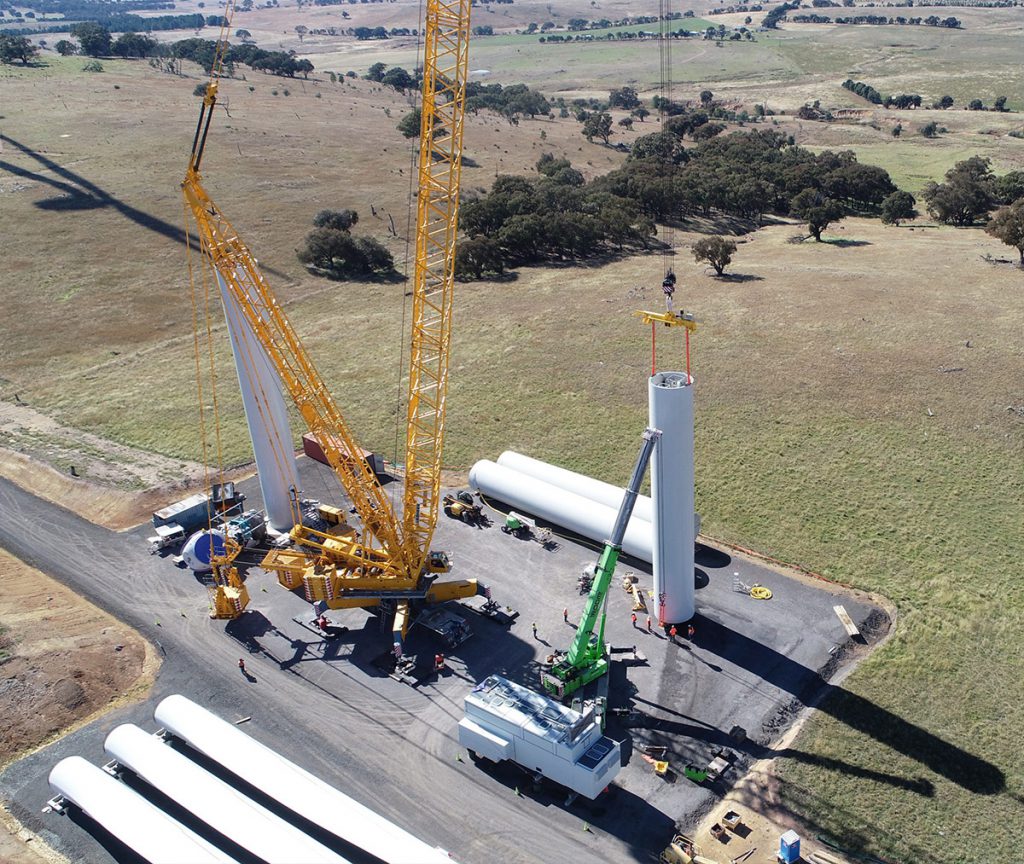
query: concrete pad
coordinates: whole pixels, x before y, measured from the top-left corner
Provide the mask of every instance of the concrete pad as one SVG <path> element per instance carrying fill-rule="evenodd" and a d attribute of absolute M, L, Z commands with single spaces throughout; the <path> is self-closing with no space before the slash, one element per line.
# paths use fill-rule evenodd
<path fill-rule="evenodd" d="M 690 827 L 737 781 L 749 763 L 763 757 L 805 707 L 829 692 L 828 678 L 866 650 L 850 641 L 832 607 L 841 602 L 871 645 L 888 624 L 883 613 L 863 598 L 828 585 L 789 577 L 722 550 L 698 549 L 696 632 L 692 641 L 646 630 L 643 612 L 631 626 L 632 595 L 621 588 L 621 576 L 632 570 L 644 591 L 652 587 L 648 568 L 622 560 L 609 597 L 607 634 L 616 658 L 631 657 L 633 645 L 648 658 L 647 665 L 614 661 L 609 682 L 610 734 L 623 744 L 625 766 L 614 786 L 594 802 L 566 803 L 563 789 L 534 786 L 515 765 L 478 769 L 458 745 L 456 729 L 465 695 L 482 678 L 496 672 L 535 688 L 544 656 L 568 646 L 585 600 L 576 589 L 577 574 L 601 551 L 595 545 L 559 535 L 547 546 L 500 532 L 500 513 L 489 527 L 475 527 L 441 516 L 433 546 L 454 556 L 454 578 L 476 578 L 491 588 L 494 600 L 521 613 L 509 627 L 455 607 L 475 631 L 471 638 L 446 654 L 448 671 L 412 687 L 389 678 L 374 663 L 392 643 L 388 625 L 360 609 L 327 613 L 338 629 L 329 639 L 312 626 L 313 611 L 301 596 L 285 590 L 255 565 L 245 569 L 251 607 L 235 622 L 206 619 L 206 588 L 190 573 L 175 567 L 171 558 L 147 555 L 146 525 L 123 535 L 99 529 L 56 507 L 2 486 L 0 492 L 11 497 L 0 539 L 145 633 L 164 652 L 165 662 L 151 699 L 97 721 L 13 765 L 0 776 L 0 791 L 17 817 L 73 860 L 118 860 L 110 839 L 84 830 L 72 820 L 38 813 L 48 796 L 45 775 L 62 756 L 76 753 L 101 765 L 103 733 L 126 719 L 152 730 L 152 706 L 169 692 L 181 692 L 230 720 L 249 717 L 245 731 L 407 829 L 451 851 L 461 862 L 647 861 L 669 842 L 675 826 Z M 300 458 L 305 494 L 328 501 L 336 483 L 326 467 Z M 687 761 L 704 767 L 723 749 L 730 765 L 715 783 L 696 784 L 681 775 Z M 431 659 L 440 648 L 436 635 L 413 626 L 406 649 Z M 665 747 L 670 779 L 661 779 L 639 754 L 643 745 Z M 48 544 L 32 553 L 17 546 L 32 524 L 50 525 Z M 757 581 L 773 590 L 772 600 L 760 601 L 732 591 L 734 575 L 749 585 Z M 255 480 L 240 484 L 251 506 L 260 506 Z M 261 551 L 243 552 L 242 563 L 258 564 Z M 237 671 L 237 657 L 246 657 L 246 679 Z M 734 727 L 743 727 L 745 738 L 729 736 Z"/>

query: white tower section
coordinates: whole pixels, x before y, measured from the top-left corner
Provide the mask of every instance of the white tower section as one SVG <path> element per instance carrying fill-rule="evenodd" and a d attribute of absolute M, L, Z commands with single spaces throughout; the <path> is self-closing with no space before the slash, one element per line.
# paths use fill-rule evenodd
<path fill-rule="evenodd" d="M 279 377 L 243 317 L 236 301 L 218 273 L 217 277 L 231 341 L 232 349 L 269 527 L 278 533 L 287 533 L 296 522 L 292 496 L 297 496 L 299 485 L 294 449 Z"/>
<path fill-rule="evenodd" d="M 661 430 L 662 435 L 655 447 L 651 464 L 654 592 L 658 619 L 666 624 L 679 624 L 692 618 L 695 612 L 694 575 L 695 522 L 694 515 L 694 431 L 693 378 L 684 372 L 660 372 L 649 378 L 649 426 Z"/>
<path fill-rule="evenodd" d="M 608 539 L 616 520 L 618 507 L 607 506 L 544 481 L 488 460 L 481 460 L 474 464 L 469 475 L 469 486 L 487 496 L 492 496 L 516 509 L 521 510 L 602 544 Z M 652 524 L 633 515 L 629 522 L 621 550 L 626 554 L 647 562 L 652 562 Z"/>
<path fill-rule="evenodd" d="M 618 486 L 529 457 L 514 451 L 504 451 L 496 461 L 498 465 L 514 470 L 613 509 L 617 513 L 626 491 L 624 487 Z M 649 496 L 638 495 L 635 500 L 632 518 L 651 522 L 651 500 Z M 649 556 L 643 560 L 650 560 Z"/>

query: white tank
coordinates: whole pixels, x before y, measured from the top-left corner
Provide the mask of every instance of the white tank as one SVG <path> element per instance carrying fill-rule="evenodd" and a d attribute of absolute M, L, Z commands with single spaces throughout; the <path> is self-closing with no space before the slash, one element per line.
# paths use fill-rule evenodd
<path fill-rule="evenodd" d="M 114 729 L 106 738 L 104 748 L 110 756 L 215 830 L 270 864 L 346 864 L 346 860 L 204 769 L 154 736 L 131 724 L 124 724 Z"/>
<path fill-rule="evenodd" d="M 649 425 L 662 431 L 661 437 L 655 447 L 651 464 L 653 547 L 653 566 L 655 606 L 659 621 L 666 624 L 676 624 L 691 620 L 695 610 L 694 546 L 695 542 L 694 497 L 694 443 L 693 378 L 684 372 L 661 372 L 649 378 Z"/>
<path fill-rule="evenodd" d="M 284 533 L 290 531 L 298 518 L 292 502 L 298 498 L 299 483 L 295 461 L 295 450 L 284 401 L 280 379 L 242 313 L 237 302 L 218 272 L 217 277 L 229 332 L 233 354 L 268 523 L 275 532 Z"/>
<path fill-rule="evenodd" d="M 234 864 L 234 859 L 222 852 L 107 773 L 79 756 L 71 756 L 60 761 L 50 772 L 49 783 L 54 792 L 72 802 L 143 859 L 154 864 Z"/>
<path fill-rule="evenodd" d="M 624 488 L 523 455 L 513 451 L 505 451 L 497 458 L 497 464 L 543 481 L 560 488 L 617 510 L 621 505 L 625 492 Z M 651 497 L 638 495 L 635 502 L 632 517 L 651 522 Z"/>
<path fill-rule="evenodd" d="M 485 495 L 499 500 L 518 510 L 523 510 L 546 521 L 560 526 L 602 544 L 608 540 L 620 507 L 609 507 L 489 460 L 480 460 L 472 468 L 469 475 L 469 485 Z M 622 548 L 625 553 L 650 563 L 652 559 L 652 524 L 634 516 L 628 524 Z"/>
<path fill-rule="evenodd" d="M 253 739 L 237 728 L 181 695 L 166 696 L 157 706 L 153 715 L 159 724 L 225 768 L 261 790 L 286 807 L 348 842 L 390 864 L 452 864 L 452 858 L 445 852 L 424 842 Z"/>

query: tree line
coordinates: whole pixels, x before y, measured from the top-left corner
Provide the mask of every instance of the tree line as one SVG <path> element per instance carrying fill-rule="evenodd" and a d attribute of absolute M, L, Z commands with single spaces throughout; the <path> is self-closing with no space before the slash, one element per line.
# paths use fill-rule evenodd
<path fill-rule="evenodd" d="M 791 2 L 783 3 L 769 11 L 767 15 L 762 20 L 762 27 L 769 29 L 777 29 L 779 22 L 786 18 L 789 11 L 800 9 L 800 0 L 791 0 Z"/>
<path fill-rule="evenodd" d="M 30 35 L 53 33 L 68 33 L 85 23 L 97 24 L 110 32 L 147 32 L 173 30 L 196 30 L 208 26 L 220 26 L 222 19 L 220 15 L 205 16 L 201 14 L 194 14 L 166 15 L 147 17 L 131 14 L 116 14 L 108 16 L 92 14 L 89 21 L 75 24 L 65 22 L 43 27 L 30 28 L 20 28 L 16 31 L 12 30 L 2 31 L 13 34 Z"/>
<path fill-rule="evenodd" d="M 175 8 L 175 3 L 170 0 L 17 0 L 17 7 L 33 11 L 40 14 L 60 14 L 71 20 L 88 19 L 96 15 L 110 16 L 127 12 L 169 9 Z"/>
<path fill-rule="evenodd" d="M 638 137 L 626 162 L 619 168 L 589 182 L 568 161 L 545 154 L 537 164 L 537 177 L 500 176 L 487 194 L 465 201 L 461 211 L 461 228 L 468 238 L 460 244 L 458 273 L 470 278 L 524 264 L 554 260 L 581 259 L 652 245 L 656 223 L 677 223 L 691 215 L 719 215 L 757 221 L 767 212 L 804 218 L 817 239 L 827 225 L 849 213 L 881 215 L 883 203 L 898 191 L 883 168 L 858 163 L 852 151 L 815 153 L 794 145 L 792 139 L 777 132 L 758 130 L 721 135 L 685 148 L 682 135 L 669 130 Z"/>
<path fill-rule="evenodd" d="M 467 238 L 458 244 L 456 270 L 459 276 L 480 278 L 485 272 L 502 273 L 506 267 L 553 260 L 583 260 L 610 249 L 647 248 L 656 231 L 653 221 L 642 213 L 636 202 L 585 181 L 582 174 L 567 161 L 544 153 L 536 165 L 537 177 L 502 175 L 496 179 L 488 194 L 464 201 L 460 211 L 460 225 Z"/>
<path fill-rule="evenodd" d="M 851 79 L 846 79 L 841 86 L 846 89 L 874 104 L 881 104 L 883 100 L 881 94 L 872 86 L 864 82 L 854 81 Z"/>
<path fill-rule="evenodd" d="M 883 98 L 880 92 L 872 86 L 864 82 L 846 79 L 841 86 L 851 92 L 873 103 L 898 109 L 919 108 L 922 104 L 922 97 L 918 94 L 890 94 Z M 945 110 L 951 108 L 954 104 L 954 98 L 949 95 L 944 95 L 932 103 L 931 108 Z M 1000 96 L 995 99 L 992 110 L 998 112 L 1006 112 L 1010 110 L 1006 107 L 1007 96 Z M 987 110 L 981 99 L 973 99 L 967 104 L 968 110 L 983 111 Z"/>
<path fill-rule="evenodd" d="M 644 40 L 661 38 L 661 34 L 656 31 L 617 31 L 599 35 L 580 33 L 573 35 L 551 34 L 539 37 L 538 42 L 542 44 L 576 43 L 583 42 Z M 684 39 L 699 36 L 697 32 L 684 29 L 669 31 L 664 35 L 671 39 Z"/>
<path fill-rule="evenodd" d="M 38 48 L 25 37 L 0 33 L 0 64 L 11 65 L 16 61 L 26 66 L 35 60 L 39 52 Z"/>
<path fill-rule="evenodd" d="M 567 30 L 574 31 L 609 29 L 615 27 L 626 27 L 639 25 L 656 24 L 663 20 L 671 21 L 694 17 L 692 10 L 684 13 L 673 11 L 662 16 L 636 15 L 613 20 L 605 18 L 590 20 L 582 18 L 570 18 L 567 23 Z M 538 31 L 545 32 L 554 28 L 555 24 L 551 21 L 546 21 L 539 25 L 535 22 L 530 22 L 523 33 L 530 35 Z"/>
<path fill-rule="evenodd" d="M 475 115 L 484 109 L 503 116 L 512 125 L 517 125 L 521 117 L 553 116 L 551 103 L 539 91 L 530 89 L 527 84 L 516 84 L 507 86 L 470 81 L 466 83 L 465 106 L 467 112 Z M 419 87 L 421 79 L 420 70 L 410 73 L 400 67 L 386 68 L 386 64 L 374 63 L 366 75 L 367 80 L 378 82 L 402 92 Z M 418 107 L 403 116 L 397 125 L 398 130 L 407 138 L 415 137 L 420 131 L 421 113 Z"/>
<path fill-rule="evenodd" d="M 863 82 L 846 79 L 841 86 L 859 96 L 866 99 L 874 104 L 878 104 L 898 109 L 920 108 L 923 98 L 918 94 L 890 94 L 883 99 L 880 93 L 872 86 Z"/>
<path fill-rule="evenodd" d="M 928 183 L 923 193 L 930 215 L 942 223 L 965 228 L 983 221 L 987 233 L 1019 251 L 1020 266 L 1024 268 L 1024 171 L 1012 171 L 999 177 L 993 174 L 989 159 L 974 156 L 955 164 L 945 175 L 943 183 Z"/>
<path fill-rule="evenodd" d="M 956 17 L 949 17 L 942 19 L 933 15 L 926 18 L 898 16 L 891 17 L 874 15 L 840 16 L 833 18 L 828 16 L 811 13 L 795 15 L 790 18 L 794 23 L 808 23 L 823 24 L 834 23 L 838 25 L 894 25 L 942 27 L 954 29 L 960 29 L 963 25 Z"/>
<path fill-rule="evenodd" d="M 1024 198 L 1024 171 L 1012 171 L 999 177 L 992 173 L 990 159 L 974 156 L 957 163 L 946 172 L 943 183 L 928 183 L 924 189 L 923 197 L 933 218 L 945 224 L 963 227 L 985 220 L 993 209 L 1015 203 Z"/>
<path fill-rule="evenodd" d="M 72 26 L 71 35 L 78 40 L 78 45 L 66 40 L 59 41 L 54 47 L 62 56 L 78 53 L 93 57 L 121 56 L 127 58 L 155 58 L 150 62 L 164 61 L 167 71 L 178 72 L 181 60 L 189 60 L 196 63 L 207 72 L 211 71 L 216 57 L 217 41 L 193 37 L 171 43 L 159 43 L 150 36 L 133 32 L 123 33 L 115 40 L 109 29 L 95 22 L 83 22 Z M 245 65 L 254 70 L 287 77 L 301 74 L 305 77 L 316 68 L 307 58 L 297 58 L 292 52 L 268 51 L 248 42 L 227 47 L 223 59 L 225 70 L 231 75 L 237 65 Z"/>

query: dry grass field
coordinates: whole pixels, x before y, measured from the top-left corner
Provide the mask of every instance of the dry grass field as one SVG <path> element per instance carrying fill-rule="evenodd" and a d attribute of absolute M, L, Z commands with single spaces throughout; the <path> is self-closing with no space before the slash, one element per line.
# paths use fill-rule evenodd
<path fill-rule="evenodd" d="M 990 828 L 1024 824 L 1024 762 L 1014 732 L 1024 721 L 1024 691 L 1018 663 L 1024 614 L 1016 583 L 1024 508 L 1024 273 L 997 260 L 1013 252 L 976 229 L 940 228 L 925 220 L 898 228 L 852 218 L 825 232 L 826 243 L 796 242 L 802 226 L 777 223 L 744 237 L 728 279 L 713 279 L 686 249 L 696 235 L 676 231 L 681 300 L 704 320 L 693 347 L 698 391 L 698 502 L 707 532 L 888 596 L 899 610 L 897 635 L 846 682 L 842 705 L 811 722 L 797 743 L 805 758 L 779 764 L 784 799 L 808 825 L 898 862 L 996 862 L 1019 858 L 1014 832 Z M 81 59 L 48 60 L 46 69 L 1 69 L 0 235 L 5 239 L 0 399 L 17 399 L 75 429 L 181 460 L 198 454 L 190 305 L 178 189 L 198 105 L 192 79 L 161 75 L 142 64 L 110 61 L 101 75 L 81 73 Z M 256 253 L 333 392 L 367 445 L 394 457 L 405 284 L 324 282 L 306 274 L 294 257 L 316 209 L 353 206 L 362 216 L 358 228 L 388 243 L 401 267 L 406 255 L 412 150 L 393 127 L 407 106 L 401 97 L 365 82 L 287 81 L 253 73 L 224 86 L 229 112 L 219 115 L 204 164 L 208 188 Z M 652 255 L 585 266 L 524 269 L 503 280 L 458 285 L 447 462 L 456 469 L 510 447 L 622 482 L 643 420 L 650 334 L 629 315 L 639 305 L 660 306 L 661 257 Z M 891 90 L 878 71 L 891 68 L 901 90 L 915 60 L 876 43 L 969 36 L 879 29 L 776 34 L 755 46 L 680 46 L 681 90 L 699 90 L 697 74 L 735 99 L 798 105 L 828 81 L 836 99 L 853 98 L 837 86 L 848 73 Z M 1000 170 L 1024 166 L 1024 142 L 1006 136 L 1022 116 L 944 112 L 948 137 L 892 142 L 886 127 L 895 111 L 859 124 L 783 124 L 809 146 L 852 147 L 915 191 L 967 154 L 993 155 Z M 585 142 L 574 121 L 525 121 L 516 127 L 484 114 L 468 119 L 466 187 L 487 187 L 497 172 L 525 172 L 545 150 L 565 154 L 590 176 L 616 165 L 622 154 Z M 475 51 L 472 64 L 501 80 L 560 81 L 543 54 L 498 44 Z M 627 72 L 594 72 L 611 58 L 649 85 L 639 58 L 613 49 L 605 58 L 574 46 L 566 85 L 598 92 L 626 82 Z M 228 463 L 249 458 L 229 365 L 221 373 Z M 321 68 L 365 68 L 373 58 L 412 63 L 344 45 Z M 747 47 L 756 52 L 715 76 L 711 59 Z M 46 457 L 29 433 L 8 434 L 5 445 Z M 1014 90 L 989 89 L 980 99 L 1006 92 L 1014 108 L 1024 108 L 1019 76 Z M 937 96 L 946 82 L 932 78 L 920 90 Z M 680 348 L 664 337 L 663 361 Z"/>

